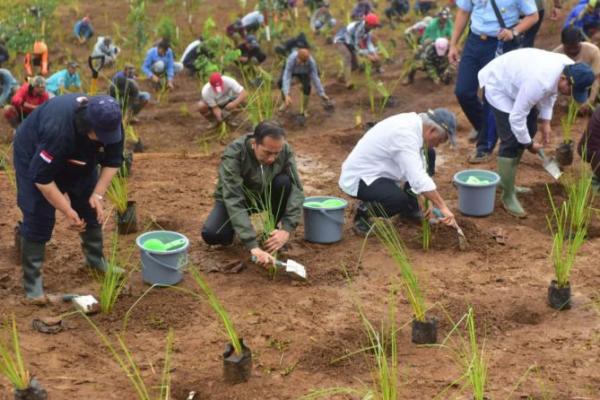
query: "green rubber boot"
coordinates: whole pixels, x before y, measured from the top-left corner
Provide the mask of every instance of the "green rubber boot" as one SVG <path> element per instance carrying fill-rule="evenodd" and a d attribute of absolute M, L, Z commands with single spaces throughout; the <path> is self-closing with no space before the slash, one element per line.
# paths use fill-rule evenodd
<path fill-rule="evenodd" d="M 102 272 L 106 272 L 107 266 L 103 253 L 103 238 L 101 228 L 97 227 L 98 228 L 91 228 L 80 234 L 82 248 L 85 258 L 86 266 Z"/>
<path fill-rule="evenodd" d="M 23 280 L 25 292 L 28 299 L 38 299 L 44 296 L 42 273 L 42 269 L 45 252 L 45 243 L 32 242 L 22 237 L 21 242 L 21 263 L 23 271 Z"/>
<path fill-rule="evenodd" d="M 497 157 L 497 166 L 500 177 L 502 192 L 501 200 L 504 207 L 507 212 L 512 215 L 519 218 L 525 218 L 527 215 L 520 203 L 516 195 L 515 185 L 515 181 L 518 164 L 518 159 L 516 158 Z"/>
<path fill-rule="evenodd" d="M 524 194 L 528 194 L 532 192 L 532 189 L 528 187 L 516 185 L 515 183 L 515 192 L 517 195 Z M 517 165 L 519 164 L 521 159 L 524 152 L 524 150 L 520 150 L 518 153 L 517 158 Z M 503 189 L 502 182 L 502 180 L 499 185 L 500 188 Z"/>

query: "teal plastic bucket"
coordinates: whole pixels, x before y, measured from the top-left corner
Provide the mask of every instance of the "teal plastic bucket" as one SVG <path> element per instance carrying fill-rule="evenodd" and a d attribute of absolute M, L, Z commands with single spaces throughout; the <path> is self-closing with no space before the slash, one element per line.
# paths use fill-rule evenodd
<path fill-rule="evenodd" d="M 188 253 L 189 241 L 187 237 L 179 233 L 171 231 L 151 231 L 138 236 L 136 240 L 136 245 L 140 248 L 142 265 L 142 277 L 144 282 L 152 285 L 156 284 L 161 285 L 174 285 L 180 282 L 183 277 L 183 271 L 188 263 Z M 144 247 L 144 243 L 151 239 L 157 239 L 164 243 L 168 243 L 180 239 L 184 239 L 184 244 L 171 250 L 163 251 L 149 250 Z"/>
<path fill-rule="evenodd" d="M 458 189 L 459 205 L 459 211 L 463 214 L 470 216 L 487 216 L 493 212 L 495 204 L 495 199 L 496 187 L 500 180 L 499 175 L 493 171 L 474 169 L 470 169 L 461 171 L 455 174 L 453 180 Z M 487 183 L 476 182 L 478 181 L 487 181 Z"/>
<path fill-rule="evenodd" d="M 348 204 L 346 200 L 331 196 L 315 196 L 306 198 L 303 204 L 304 216 L 304 239 L 310 242 L 325 244 L 334 243 L 340 241 L 342 237 L 344 221 L 344 211 Z"/>

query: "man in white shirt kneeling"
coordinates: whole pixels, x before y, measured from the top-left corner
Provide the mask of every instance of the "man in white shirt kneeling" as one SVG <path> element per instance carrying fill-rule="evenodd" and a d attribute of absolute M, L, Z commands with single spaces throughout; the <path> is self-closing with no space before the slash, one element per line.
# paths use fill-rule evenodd
<path fill-rule="evenodd" d="M 438 208 L 442 215 L 441 221 L 449 225 L 455 225 L 455 218 L 438 192 L 436 185 L 430 175 L 433 175 L 434 148 L 449 140 L 454 145 L 456 140 L 456 119 L 454 114 L 445 108 L 440 108 L 422 113 L 410 113 L 398 114 L 385 119 L 366 132 L 343 163 L 339 185 L 344 192 L 361 200 L 354 219 L 354 229 L 357 234 L 366 234 L 370 228 L 370 215 L 389 217 L 397 214 L 411 218 L 428 218 L 432 216 L 432 206 Z M 430 201 L 429 207 L 421 212 L 421 206 L 424 202 L 418 202 L 417 195 Z"/>

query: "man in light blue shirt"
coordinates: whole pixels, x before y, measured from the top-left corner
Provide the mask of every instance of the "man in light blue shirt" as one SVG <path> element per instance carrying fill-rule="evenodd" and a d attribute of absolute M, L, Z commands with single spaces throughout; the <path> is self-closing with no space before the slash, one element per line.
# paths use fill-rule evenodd
<path fill-rule="evenodd" d="M 10 104 L 10 100 L 15 91 L 18 89 L 19 85 L 15 78 L 12 75 L 9 70 L 0 67 L 0 108 L 6 104 Z"/>
<path fill-rule="evenodd" d="M 494 11 L 491 0 L 457 0 L 457 9 L 454 27 L 450 43 L 450 48 L 448 56 L 451 63 L 457 64 L 459 60 L 458 42 L 464 30 L 470 22 L 470 32 L 467 38 L 459 64 L 455 90 L 455 94 L 463 111 L 478 134 L 481 143 L 476 153 L 469 161 L 474 162 L 482 162 L 490 160 L 487 150 L 487 136 L 486 117 L 488 112 L 478 95 L 478 83 L 477 74 L 484 66 L 494 58 L 497 51 L 506 52 L 517 48 L 521 35 L 537 22 L 539 18 L 534 0 L 495 0 L 498 9 L 504 21 L 503 29 Z M 520 14 L 525 16 L 519 21 Z"/>
<path fill-rule="evenodd" d="M 50 76 L 46 81 L 46 90 L 54 96 L 65 94 L 65 92 L 81 91 L 81 82 L 79 74 L 77 71 L 78 63 L 74 61 L 68 62 L 67 68 L 57 72 Z"/>
<path fill-rule="evenodd" d="M 161 81 L 161 77 L 166 75 L 167 82 L 167 86 L 170 90 L 174 88 L 173 81 L 174 75 L 183 69 L 183 65 L 178 62 L 174 62 L 174 57 L 169 42 L 165 40 L 161 40 L 156 47 L 151 48 L 148 52 L 141 68 L 144 74 L 157 85 L 159 85 Z"/>

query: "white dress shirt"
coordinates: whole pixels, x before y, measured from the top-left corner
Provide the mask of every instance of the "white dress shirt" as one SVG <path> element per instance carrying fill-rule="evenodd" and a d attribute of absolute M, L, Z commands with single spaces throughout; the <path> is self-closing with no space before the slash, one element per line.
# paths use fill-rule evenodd
<path fill-rule="evenodd" d="M 423 126 L 421 118 L 415 113 L 403 113 L 385 119 L 366 132 L 356 145 L 343 164 L 339 184 L 340 188 L 347 194 L 356 197 L 358 192 L 359 183 L 361 179 L 369 185 L 379 178 L 387 178 L 400 183 L 409 182 L 413 191 L 418 194 L 424 192 L 436 190 L 436 185 L 426 171 L 424 156 L 422 152 L 423 146 Z"/>
<path fill-rule="evenodd" d="M 488 63 L 478 74 L 480 88 L 485 88 L 485 98 L 494 108 L 509 114 L 509 120 L 512 131 L 520 144 L 527 145 L 532 142 L 527 127 L 527 117 L 533 107 L 538 107 L 540 119 L 549 121 L 552 117 L 553 107 L 557 97 L 559 80 L 565 66 L 575 63 L 565 55 L 534 48 L 525 48 L 508 52 Z"/>

